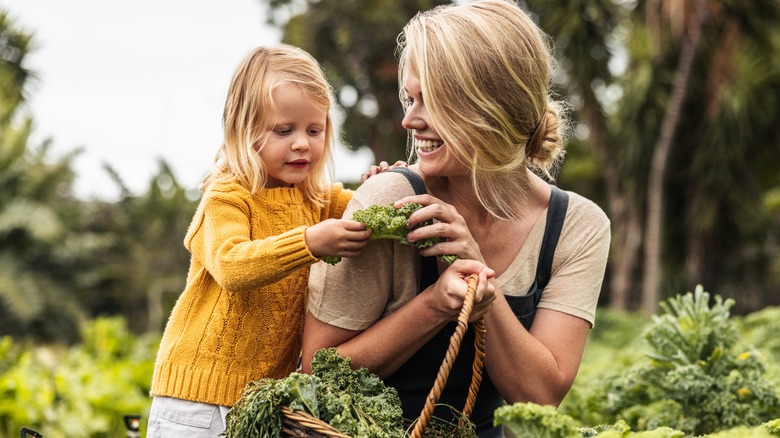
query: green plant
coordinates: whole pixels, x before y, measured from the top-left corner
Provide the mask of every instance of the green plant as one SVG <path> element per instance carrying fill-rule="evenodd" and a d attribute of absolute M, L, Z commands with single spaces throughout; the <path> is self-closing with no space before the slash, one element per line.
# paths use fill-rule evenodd
<path fill-rule="evenodd" d="M 123 433 L 122 417 L 126 414 L 140 414 L 143 418 L 147 417 L 151 400 L 148 393 L 158 342 L 157 336 L 137 337 L 129 332 L 122 318 L 99 318 L 84 325 L 84 343 L 68 347 L 55 345 L 37 346 L 30 344 L 9 344 L 10 338 L 4 338 L 0 343 L 0 352 L 8 351 L 14 359 L 12 364 L 5 364 L 0 370 L 0 436 L 18 436 L 20 427 L 27 426 L 40 432 L 45 436 L 114 437 Z"/>
<path fill-rule="evenodd" d="M 506 426 L 518 437 L 553 438 L 578 438 L 582 436 L 578 429 L 578 425 L 572 417 L 558 412 L 554 407 L 550 406 L 531 403 L 516 403 L 512 405 L 503 406 L 497 409 L 494 414 L 494 424 Z"/>
<path fill-rule="evenodd" d="M 590 333 L 578 373 L 575 382 L 559 407 L 559 411 L 569 415 L 583 424 L 598 424 L 604 422 L 603 405 L 604 394 L 600 390 L 615 370 L 625 369 L 635 363 L 643 354 L 642 332 L 649 322 L 649 317 L 605 307 L 597 309 L 596 323 Z"/>
<path fill-rule="evenodd" d="M 266 378 L 248 383 L 241 398 L 228 415 L 226 437 L 231 438 L 282 436 L 282 417 L 280 409 L 283 405 L 295 410 L 302 410 L 352 436 L 359 437 L 393 438 L 403 436 L 403 422 L 400 401 L 394 388 L 385 386 L 381 380 L 364 368 L 354 370 L 350 369 L 351 359 L 343 358 L 337 354 L 335 348 L 316 351 L 312 364 L 312 374 L 291 373 L 288 377 L 281 379 Z"/>
<path fill-rule="evenodd" d="M 772 362 L 780 363 L 780 339 L 777 335 L 780 331 L 780 307 L 769 307 L 735 319 L 735 324 L 741 335 L 741 341 L 748 345 L 753 345 L 763 353 L 767 355 L 767 359 Z M 780 382 L 780 378 L 776 381 Z"/>
<path fill-rule="evenodd" d="M 736 348 L 739 333 L 729 318 L 729 309 L 734 302 L 716 297 L 711 301 L 708 293 L 699 285 L 694 292 L 672 298 L 660 304 L 665 314 L 655 316 L 643 334 L 647 349 L 647 360 L 640 361 L 606 380 L 602 391 L 603 408 L 608 420 L 624 419 L 633 430 L 648 430 L 663 426 L 669 426 L 691 434 L 704 434 L 736 426 L 754 426 L 780 416 L 780 400 L 773 386 L 766 378 L 763 358 L 754 350 L 740 350 Z"/>
<path fill-rule="evenodd" d="M 430 247 L 441 241 L 438 237 L 424 239 L 413 242 L 409 242 L 406 237 L 409 232 L 432 223 L 431 221 L 424 221 L 411 228 L 407 227 L 409 215 L 423 206 L 416 203 L 408 203 L 396 209 L 393 204 L 385 206 L 373 205 L 353 213 L 352 219 L 364 224 L 373 231 L 370 239 L 391 239 L 398 240 L 404 244 L 414 246 L 420 249 Z M 340 257 L 329 257 L 322 258 L 326 263 L 335 264 L 341 261 Z M 458 258 L 453 255 L 442 255 L 441 259 L 451 264 Z"/>

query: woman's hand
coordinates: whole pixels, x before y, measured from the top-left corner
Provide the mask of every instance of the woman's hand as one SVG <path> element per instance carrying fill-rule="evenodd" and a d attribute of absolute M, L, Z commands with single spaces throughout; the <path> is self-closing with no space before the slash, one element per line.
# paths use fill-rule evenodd
<path fill-rule="evenodd" d="M 433 220 L 433 224 L 416 229 L 407 235 L 407 239 L 411 242 L 433 237 L 439 237 L 445 240 L 431 247 L 423 249 L 420 253 L 425 256 L 455 255 L 460 259 L 469 259 L 484 262 L 479 246 L 472 236 L 464 219 L 457 211 L 455 207 L 433 196 L 427 194 L 405 197 L 395 202 L 394 207 L 399 208 L 408 203 L 414 202 L 424 206 L 410 215 L 408 226 L 411 228 L 424 221 Z"/>
<path fill-rule="evenodd" d="M 469 321 L 474 322 L 488 312 L 495 298 L 495 289 L 489 280 L 495 275 L 494 271 L 479 261 L 473 260 L 463 260 L 459 259 L 452 263 L 440 276 L 436 283 L 426 289 L 432 308 L 446 320 L 457 320 L 464 302 L 467 290 L 467 279 L 470 274 L 478 274 L 478 283 L 474 298 L 474 303 Z"/>
<path fill-rule="evenodd" d="M 316 257 L 330 256 L 351 257 L 355 257 L 359 255 L 367 244 L 371 235 L 372 231 L 368 229 L 360 222 L 343 219 L 328 219 L 312 226 L 306 229 L 305 234 L 305 240 L 310 252 Z"/>

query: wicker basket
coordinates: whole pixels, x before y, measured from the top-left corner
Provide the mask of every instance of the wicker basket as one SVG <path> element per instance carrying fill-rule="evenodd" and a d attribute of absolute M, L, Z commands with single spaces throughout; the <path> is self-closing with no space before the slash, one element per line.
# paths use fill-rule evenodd
<path fill-rule="evenodd" d="M 478 284 L 478 277 L 473 274 L 467 279 L 467 291 L 461 311 L 458 318 L 456 330 L 451 337 L 448 349 L 439 370 L 433 387 L 426 398 L 426 403 L 419 417 L 415 423 L 410 438 L 420 438 L 430 420 L 435 406 L 447 381 L 453 363 L 458 353 L 462 339 L 466 331 L 473 306 L 474 295 Z M 343 438 L 352 438 L 324 422 L 303 411 L 294 411 L 286 407 L 282 407 L 282 414 L 284 423 L 283 434 L 287 437 L 324 438 L 328 437 Z M 468 395 L 463 411 L 464 417 L 469 417 L 473 408 L 482 378 L 482 370 L 485 354 L 485 323 L 483 317 L 474 323 L 475 331 L 475 356 L 472 369 L 473 373 Z"/>
<path fill-rule="evenodd" d="M 351 438 L 350 436 L 342 433 L 332 426 L 303 411 L 298 410 L 294 411 L 286 407 L 282 407 L 283 425 L 283 432 L 284 436 L 289 437 L 324 438 L 328 437 L 341 438 Z"/>

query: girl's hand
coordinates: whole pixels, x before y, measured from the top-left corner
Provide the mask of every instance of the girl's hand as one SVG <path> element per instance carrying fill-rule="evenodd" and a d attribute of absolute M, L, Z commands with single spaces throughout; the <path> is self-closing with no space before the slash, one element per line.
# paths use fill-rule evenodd
<path fill-rule="evenodd" d="M 327 219 L 306 229 L 305 234 L 305 240 L 310 252 L 316 257 L 330 256 L 351 257 L 358 256 L 366 245 L 371 235 L 372 231 L 366 228 L 365 225 L 359 222 L 345 219 Z"/>
<path fill-rule="evenodd" d="M 459 259 L 452 263 L 440 276 L 436 283 L 424 291 L 429 294 L 432 308 L 446 320 L 457 320 L 465 299 L 467 288 L 467 279 L 469 275 L 476 274 L 480 277 L 474 298 L 474 305 L 469 319 L 472 323 L 488 312 L 495 298 L 495 288 L 489 280 L 495 275 L 494 271 L 479 261 L 473 260 L 463 260 Z"/>
<path fill-rule="evenodd" d="M 465 221 L 453 206 L 433 196 L 426 194 L 406 197 L 395 202 L 394 206 L 398 208 L 410 202 L 420 203 L 423 207 L 410 215 L 408 226 L 411 228 L 424 221 L 433 220 L 433 224 L 416 229 L 407 235 L 407 239 L 411 242 L 433 237 L 441 237 L 444 241 L 420 251 L 422 255 L 429 256 L 454 255 L 461 259 L 477 260 L 484 263 L 484 259 L 480 251 L 479 246 L 471 234 Z"/>
<path fill-rule="evenodd" d="M 400 167 L 408 167 L 407 163 L 403 161 L 396 161 L 391 167 L 386 161 L 382 161 L 377 165 L 371 165 L 368 171 L 361 174 L 361 183 L 365 182 L 369 178 L 382 172 L 393 168 Z"/>

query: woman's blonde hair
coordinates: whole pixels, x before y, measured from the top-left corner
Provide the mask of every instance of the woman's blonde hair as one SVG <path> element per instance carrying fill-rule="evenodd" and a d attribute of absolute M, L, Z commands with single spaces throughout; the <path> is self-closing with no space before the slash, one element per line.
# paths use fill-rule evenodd
<path fill-rule="evenodd" d="M 335 136 L 330 111 L 333 106 L 333 96 L 332 89 L 317 61 L 305 51 L 293 46 L 283 44 L 272 48 L 257 47 L 247 55 L 238 67 L 230 83 L 223 113 L 223 142 L 216 155 L 212 172 L 205 179 L 202 186 L 203 191 L 213 182 L 239 182 L 254 194 L 259 193 L 265 186 L 267 179 L 265 167 L 257 152 L 264 147 L 273 125 L 277 107 L 273 99 L 273 90 L 283 84 L 292 83 L 298 85 L 309 98 L 326 112 L 325 140 L 323 156 L 317 165 L 298 186 L 306 199 L 320 203 L 327 183 L 331 179 L 333 167 L 332 152 Z"/>
<path fill-rule="evenodd" d="M 474 189 L 481 204 L 494 216 L 501 219 L 516 219 L 522 216 L 523 202 L 506 202 L 526 192 L 529 184 L 525 169 L 530 168 L 552 182 L 552 173 L 562 160 L 564 152 L 564 136 L 563 105 L 555 100 L 550 90 L 554 64 L 549 37 L 513 2 L 501 0 L 480 0 L 465 4 L 444 5 L 416 15 L 405 27 L 398 39 L 399 69 L 399 85 L 404 83 L 405 75 L 410 73 L 420 80 L 423 98 L 436 130 L 458 159 L 470 168 Z M 402 102 L 407 102 L 402 85 L 400 95 Z M 413 161 L 414 147 L 408 160 Z"/>

